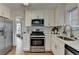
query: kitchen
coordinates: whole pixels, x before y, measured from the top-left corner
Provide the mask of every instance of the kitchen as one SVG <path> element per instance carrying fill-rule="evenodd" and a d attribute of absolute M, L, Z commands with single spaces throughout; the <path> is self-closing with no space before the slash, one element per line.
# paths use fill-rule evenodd
<path fill-rule="evenodd" d="M 79 22 L 78 17 L 79 19 L 78 15 L 79 11 L 79 4 L 77 3 L 1 3 L 0 6 L 1 7 L 0 14 L 1 17 L 0 18 L 4 18 L 6 20 L 0 22 L 1 25 L 2 23 L 3 22 L 4 25 L 3 26 L 4 28 L 6 27 L 4 23 L 7 23 L 6 19 L 7 17 L 9 22 L 9 20 L 14 23 L 13 24 L 11 23 L 13 26 L 12 32 L 9 33 L 13 36 L 10 36 L 11 38 L 10 42 L 7 43 L 13 42 L 9 45 L 11 45 L 11 47 L 6 48 L 9 50 L 7 50 L 6 55 L 20 55 L 18 54 L 23 55 L 79 55 L 79 47 L 78 43 L 79 39 Z M 8 34 L 6 34 L 7 31 L 6 30 L 5 28 L 5 33 L 3 31 L 1 31 L 0 32 L 5 34 L 4 36 Z M 1 49 L 2 47 L 2 42 L 1 44 Z M 3 51 L 2 53 L 0 53 L 2 56 Z M 1 30 L 2 30 L 1 27 L 2 28 L 1 26 L 0 31 Z M 0 50 L 1 52 L 3 49 Z M 7 48 L 11 48 L 9 49 Z"/>

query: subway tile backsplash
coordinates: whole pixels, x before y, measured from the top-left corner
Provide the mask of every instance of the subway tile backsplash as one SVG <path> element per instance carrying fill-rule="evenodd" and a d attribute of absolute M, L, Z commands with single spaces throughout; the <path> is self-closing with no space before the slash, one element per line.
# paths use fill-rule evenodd
<path fill-rule="evenodd" d="M 52 27 L 26 27 L 26 33 L 30 34 L 31 32 L 37 29 L 40 29 L 40 31 L 44 31 L 45 34 L 51 34 L 51 31 Z"/>

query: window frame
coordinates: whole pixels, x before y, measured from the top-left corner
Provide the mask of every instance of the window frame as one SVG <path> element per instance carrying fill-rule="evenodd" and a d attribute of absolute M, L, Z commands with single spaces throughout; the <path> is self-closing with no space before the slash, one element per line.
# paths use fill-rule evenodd
<path fill-rule="evenodd" d="M 72 25 L 72 19 L 71 15 L 72 17 L 71 13 L 75 11 L 76 9 L 78 13 L 78 7 L 77 6 L 68 11 L 69 15 L 69 22 L 70 26 L 75 27 L 77 27 L 78 26 L 79 28 L 79 25 Z M 78 20 L 78 15 L 77 18 Z"/>

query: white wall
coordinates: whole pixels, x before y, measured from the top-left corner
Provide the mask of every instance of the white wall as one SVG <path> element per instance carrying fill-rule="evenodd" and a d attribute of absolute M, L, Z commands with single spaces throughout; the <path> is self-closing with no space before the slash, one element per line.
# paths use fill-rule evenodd
<path fill-rule="evenodd" d="M 20 16 L 24 18 L 24 10 L 15 10 L 17 11 L 12 11 L 11 14 L 11 18 L 13 21 L 13 46 L 16 46 L 16 40 L 15 35 L 16 37 L 15 33 L 16 35 L 16 24 L 15 23 L 16 17 Z M 24 19 L 21 20 L 24 21 Z"/>

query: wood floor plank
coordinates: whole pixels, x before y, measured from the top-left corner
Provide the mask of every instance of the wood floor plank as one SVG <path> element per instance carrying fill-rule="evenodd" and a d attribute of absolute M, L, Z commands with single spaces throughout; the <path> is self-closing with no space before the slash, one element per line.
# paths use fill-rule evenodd
<path fill-rule="evenodd" d="M 48 52 L 42 53 L 35 53 L 27 52 L 23 51 L 25 52 L 19 54 L 17 55 L 53 55 L 52 52 Z M 14 49 L 11 50 L 13 51 L 11 51 L 6 55 L 16 55 L 16 50 Z M 25 54 L 23 54 L 23 53 L 24 53 Z"/>

